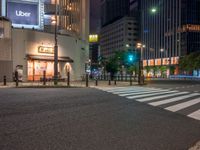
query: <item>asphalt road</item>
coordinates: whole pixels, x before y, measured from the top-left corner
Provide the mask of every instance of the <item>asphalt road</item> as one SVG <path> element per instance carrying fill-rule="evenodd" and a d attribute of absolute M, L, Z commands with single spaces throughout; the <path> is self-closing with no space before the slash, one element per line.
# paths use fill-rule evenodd
<path fill-rule="evenodd" d="M 99 90 L 87 88 L 55 89 L 13 89 L 0 89 L 0 149 L 3 150 L 186 150 L 200 140 L 200 121 L 189 118 L 182 115 L 166 111 L 158 107 L 154 107 L 105 92 Z"/>

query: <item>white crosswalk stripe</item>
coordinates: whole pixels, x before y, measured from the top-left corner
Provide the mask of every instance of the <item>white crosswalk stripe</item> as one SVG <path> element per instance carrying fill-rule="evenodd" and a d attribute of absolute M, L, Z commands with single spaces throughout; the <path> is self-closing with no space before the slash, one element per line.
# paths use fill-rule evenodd
<path fill-rule="evenodd" d="M 145 97 L 158 95 L 163 94 L 165 94 L 177 92 L 178 91 L 166 91 L 168 92 L 164 92 L 160 93 L 161 92 L 157 93 L 145 94 L 146 95 L 141 94 L 143 95 L 130 96 L 126 97 L 129 99 L 133 99 Z"/>
<path fill-rule="evenodd" d="M 183 100 L 187 98 L 193 97 L 198 95 L 200 94 L 194 93 L 192 94 L 191 94 L 183 96 L 173 98 L 160 101 L 149 103 L 150 105 L 157 106 L 170 103 L 179 101 Z"/>
<path fill-rule="evenodd" d="M 178 111 L 183 109 L 194 105 L 200 103 L 200 98 L 198 98 L 185 102 L 175 105 L 165 108 L 167 110 L 174 112 Z"/>
<path fill-rule="evenodd" d="M 120 92 L 119 96 L 128 96 L 133 95 L 146 94 L 155 93 L 159 93 L 162 91 L 160 90 L 154 90 L 152 91 L 137 91 L 126 94 L 121 94 Z M 169 91 L 167 90 L 162 90 L 165 91 Z"/>
<path fill-rule="evenodd" d="M 108 87 L 104 88 L 104 87 L 98 89 L 114 94 L 116 94 L 123 97 L 140 102 L 144 102 L 152 106 L 160 106 L 166 110 L 173 112 L 176 112 L 180 110 L 187 109 L 197 106 L 200 104 L 200 93 L 196 92 L 191 93 L 187 92 L 181 92 L 177 90 L 167 89 L 154 88 L 146 87 L 140 87 L 136 86 L 134 87 Z M 199 106 L 197 111 L 197 107 L 193 110 L 192 108 L 193 112 L 189 114 L 186 115 L 194 119 L 200 120 L 200 111 Z M 167 104 L 167 107 L 163 107 L 166 106 L 163 104 Z"/>
<path fill-rule="evenodd" d="M 175 93 L 166 95 L 156 96 L 148 98 L 138 99 L 137 100 L 137 101 L 144 102 L 145 102 L 158 99 L 165 98 L 173 96 L 184 95 L 182 94 L 186 94 L 189 92 L 178 92 L 180 93 Z"/>
<path fill-rule="evenodd" d="M 195 119 L 200 120 L 200 109 L 188 115 L 188 117 L 194 118 Z"/>

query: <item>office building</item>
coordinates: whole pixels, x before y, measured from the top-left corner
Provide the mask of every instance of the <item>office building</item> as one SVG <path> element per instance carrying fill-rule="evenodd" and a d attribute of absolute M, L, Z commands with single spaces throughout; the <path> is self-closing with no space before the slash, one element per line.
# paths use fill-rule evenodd
<path fill-rule="evenodd" d="M 95 33 L 99 34 L 100 33 L 101 23 L 101 15 L 100 11 L 101 13 L 100 7 L 96 7 L 99 6 L 101 4 L 101 0 L 90 0 L 90 34 L 97 34 Z"/>
<path fill-rule="evenodd" d="M 130 49 L 134 49 L 139 39 L 138 38 L 139 29 L 138 28 L 138 22 L 135 18 L 131 17 L 124 17 L 102 28 L 101 31 L 100 43 L 101 53 L 102 56 L 107 58 L 111 57 L 118 51 L 124 51 Z"/>
<path fill-rule="evenodd" d="M 99 38 L 98 34 L 92 34 L 94 35 L 89 35 L 89 48 L 90 46 L 89 53 L 89 57 L 91 61 L 92 64 L 97 65 L 98 63 L 98 59 L 100 55 L 100 51 Z"/>
<path fill-rule="evenodd" d="M 195 51 L 200 51 L 199 46 L 200 48 L 200 17 L 199 19 L 200 13 L 200 0 L 156 0 L 141 0 L 141 40 L 142 44 L 146 45 L 143 58 L 144 60 L 144 66 L 158 66 L 162 65 L 169 66 L 176 66 L 177 67 L 178 61 L 180 57 Z M 175 73 L 178 73 L 177 69 Z"/>
<path fill-rule="evenodd" d="M 129 0 L 102 0 L 101 3 L 101 25 L 104 26 L 105 26 L 125 16 L 129 15 Z"/>

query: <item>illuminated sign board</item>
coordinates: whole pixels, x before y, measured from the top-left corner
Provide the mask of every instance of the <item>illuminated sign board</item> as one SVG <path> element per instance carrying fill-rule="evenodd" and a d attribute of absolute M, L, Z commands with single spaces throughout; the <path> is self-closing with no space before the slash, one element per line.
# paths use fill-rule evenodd
<path fill-rule="evenodd" d="M 54 47 L 50 47 L 40 46 L 38 48 L 38 53 L 43 53 L 50 54 L 54 54 Z"/>
<path fill-rule="evenodd" d="M 89 35 L 89 42 L 92 43 L 98 42 L 98 35 Z"/>
<path fill-rule="evenodd" d="M 12 2 L 8 2 L 7 5 L 7 17 L 11 20 L 13 24 L 26 25 L 32 25 L 36 26 L 39 25 L 38 8 L 38 3 L 26 3 Z"/>

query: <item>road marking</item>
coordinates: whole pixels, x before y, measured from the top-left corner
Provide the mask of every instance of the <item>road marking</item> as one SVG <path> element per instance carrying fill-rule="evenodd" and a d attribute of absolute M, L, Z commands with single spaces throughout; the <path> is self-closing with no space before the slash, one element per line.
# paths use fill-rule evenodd
<path fill-rule="evenodd" d="M 143 95 L 141 92 L 142 95 L 134 96 L 130 96 L 126 98 L 130 99 L 139 98 L 151 96 L 164 94 L 178 92 L 176 91 L 169 91 L 165 92 L 160 93 L 159 91 L 159 93 L 147 94 Z"/>
<path fill-rule="evenodd" d="M 195 99 L 182 103 L 175 105 L 165 108 L 167 110 L 174 112 L 178 111 L 183 109 L 194 105 L 200 103 L 200 98 L 196 98 L 198 99 Z"/>
<path fill-rule="evenodd" d="M 129 90 L 117 91 L 111 92 L 114 94 L 121 94 L 130 92 L 134 92 L 145 91 L 150 91 L 146 89 L 140 90 L 142 89 L 127 89 Z"/>
<path fill-rule="evenodd" d="M 130 90 L 152 90 L 156 88 L 144 88 L 136 87 L 132 87 L 130 88 L 116 89 L 106 90 L 109 92 L 120 92 Z"/>
<path fill-rule="evenodd" d="M 150 91 L 146 90 L 148 91 L 138 91 L 132 92 L 125 94 L 119 94 L 119 96 L 128 96 L 133 95 L 144 94 L 157 93 L 163 91 L 169 91 L 167 90 L 160 90 Z"/>
<path fill-rule="evenodd" d="M 184 94 L 187 94 L 189 92 L 178 92 L 180 93 L 175 93 L 166 95 L 156 96 L 148 98 L 140 99 L 136 101 L 145 102 L 158 99 L 163 98 L 169 97 L 172 96 L 176 96 Z"/>
<path fill-rule="evenodd" d="M 200 109 L 188 115 L 188 117 L 194 118 L 195 119 L 200 120 Z"/>
<path fill-rule="evenodd" d="M 170 90 L 166 90 L 154 89 L 134 89 L 130 90 L 123 91 L 111 92 L 114 94 L 128 94 L 134 92 L 144 92 L 157 91 L 168 91 Z"/>
<path fill-rule="evenodd" d="M 184 99 L 199 95 L 198 93 L 194 93 L 192 94 L 183 96 L 177 97 L 170 99 L 160 101 L 149 103 L 149 104 L 153 106 L 157 106 L 170 103 L 173 102 L 179 101 Z"/>

